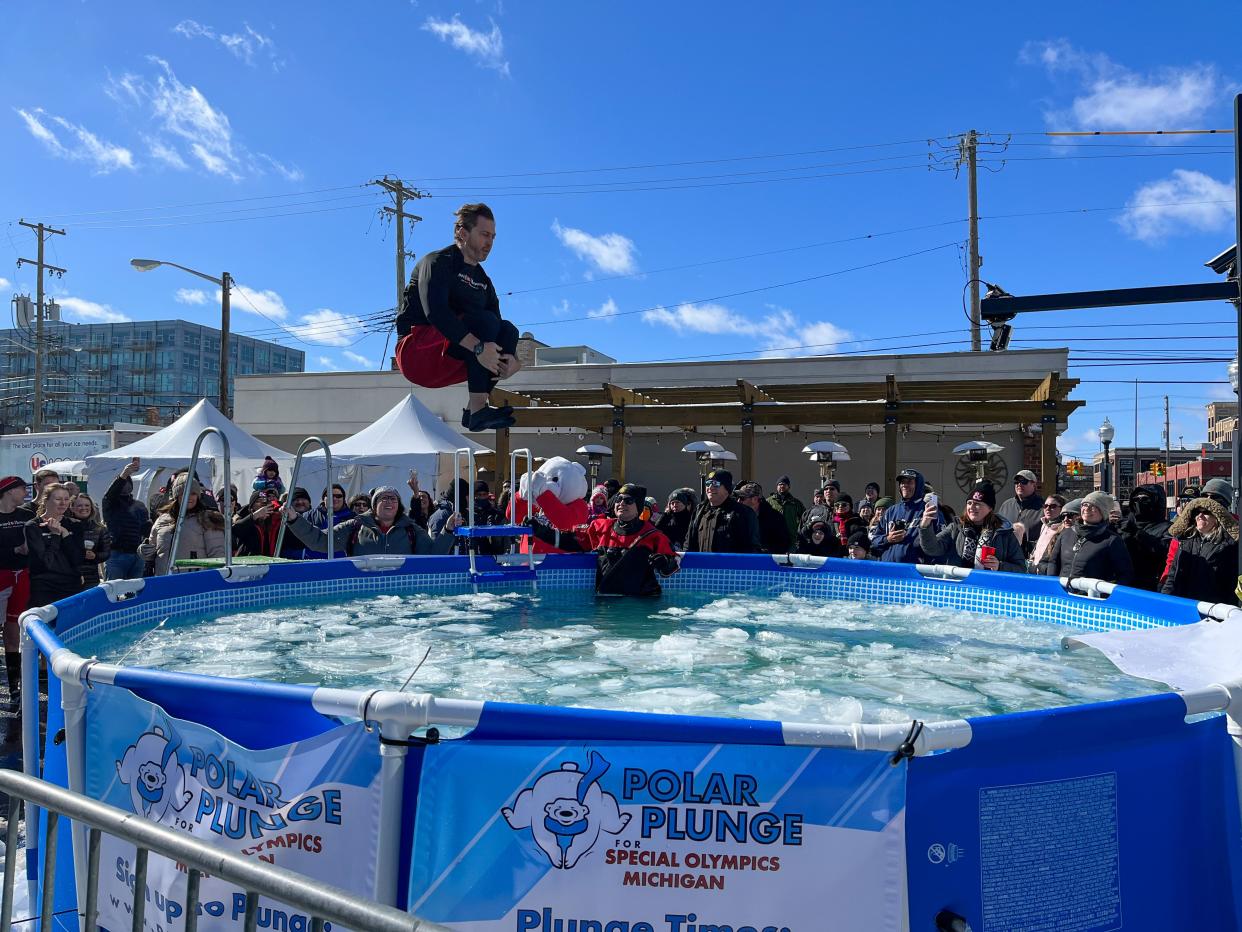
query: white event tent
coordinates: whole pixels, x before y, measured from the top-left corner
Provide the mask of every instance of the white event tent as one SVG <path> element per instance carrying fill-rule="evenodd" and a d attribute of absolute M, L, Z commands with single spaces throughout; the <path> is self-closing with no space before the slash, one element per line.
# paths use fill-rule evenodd
<path fill-rule="evenodd" d="M 412 395 L 408 395 L 375 422 L 352 436 L 331 445 L 332 471 L 349 496 L 383 485 L 391 485 L 405 493 L 410 470 L 418 470 L 421 488 L 432 494 L 447 485 L 453 470 L 453 454 L 457 449 L 470 448 L 477 454 L 490 452 L 487 448 L 470 440 L 438 417 Z M 323 452 L 317 448 L 305 454 L 297 484 L 308 490 L 315 502 L 326 484 Z"/>
<path fill-rule="evenodd" d="M 282 477 L 286 477 L 293 458 L 290 454 L 261 441 L 234 424 L 207 400 L 203 398 L 189 411 L 172 424 L 135 442 L 107 452 L 87 457 L 85 464 L 91 490 L 100 497 L 124 466 L 135 456 L 142 460 L 142 471 L 135 476 L 135 496 L 144 501 L 154 480 L 163 481 L 161 474 L 189 466 L 195 442 L 204 428 L 215 427 L 225 435 L 229 444 L 232 479 L 243 502 L 248 499 L 255 475 L 265 456 L 270 456 L 280 465 Z M 203 440 L 197 469 L 199 478 L 210 483 L 212 489 L 222 486 L 222 452 L 219 438 L 212 434 Z"/>

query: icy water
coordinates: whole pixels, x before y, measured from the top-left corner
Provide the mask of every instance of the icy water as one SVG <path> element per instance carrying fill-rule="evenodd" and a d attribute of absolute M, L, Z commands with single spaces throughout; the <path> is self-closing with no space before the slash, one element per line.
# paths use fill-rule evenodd
<path fill-rule="evenodd" d="M 230 615 L 172 624 L 143 638 L 139 632 L 112 634 L 74 645 L 82 655 L 160 669 L 341 687 L 397 689 L 431 648 L 409 688 L 441 696 L 673 713 L 828 722 L 936 720 L 1067 705 L 1151 693 L 1160 687 L 1124 676 L 1095 651 L 1062 652 L 1059 639 L 1073 629 L 1063 626 L 923 607 L 817 601 L 784 594 L 773 597 L 676 592 L 654 601 L 601 599 L 579 592 L 553 591 L 544 593 L 383 596 Z"/>

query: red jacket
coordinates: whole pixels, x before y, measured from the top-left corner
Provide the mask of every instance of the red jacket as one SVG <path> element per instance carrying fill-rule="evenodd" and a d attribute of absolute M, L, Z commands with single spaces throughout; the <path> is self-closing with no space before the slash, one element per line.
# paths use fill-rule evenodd
<path fill-rule="evenodd" d="M 648 521 L 643 521 L 637 530 L 630 534 L 618 533 L 616 519 L 609 517 L 600 517 L 585 525 L 574 528 L 573 533 L 579 546 L 584 550 L 594 550 L 614 548 L 626 549 L 633 545 L 648 549 L 657 554 L 676 555 L 667 537 Z"/>

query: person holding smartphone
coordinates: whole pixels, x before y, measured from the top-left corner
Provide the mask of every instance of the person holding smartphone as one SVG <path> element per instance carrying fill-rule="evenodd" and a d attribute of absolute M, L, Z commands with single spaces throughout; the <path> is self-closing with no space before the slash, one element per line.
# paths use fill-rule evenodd
<path fill-rule="evenodd" d="M 1010 523 L 995 511 L 996 489 L 989 480 L 980 480 L 975 483 L 964 505 L 961 521 L 950 524 L 937 532 L 932 527 L 940 515 L 935 501 L 926 502 L 919 524 L 919 542 L 924 553 L 938 563 L 968 568 L 1019 573 L 1026 573 L 1025 556 Z"/>
<path fill-rule="evenodd" d="M 925 513 L 925 480 L 921 473 L 911 468 L 905 468 L 897 475 L 896 480 L 900 499 L 886 509 L 881 519 L 871 530 L 872 553 L 876 555 L 878 560 L 886 562 L 925 563 L 929 562 L 921 547 L 919 525 Z M 931 526 L 937 533 L 942 528 L 943 520 L 937 509 Z"/>

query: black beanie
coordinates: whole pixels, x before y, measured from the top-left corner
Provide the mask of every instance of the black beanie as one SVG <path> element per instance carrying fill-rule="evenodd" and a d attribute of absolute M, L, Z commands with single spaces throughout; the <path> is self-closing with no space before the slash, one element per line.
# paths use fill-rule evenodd
<path fill-rule="evenodd" d="M 647 496 L 647 489 L 643 486 L 632 483 L 627 483 L 618 488 L 617 495 L 626 495 L 632 497 L 640 510 L 645 506 L 645 500 Z"/>
<path fill-rule="evenodd" d="M 986 504 L 991 509 L 995 509 L 996 503 L 996 492 L 994 487 L 990 481 L 986 480 L 980 480 L 975 483 L 971 493 L 966 501 L 981 501 Z"/>
<path fill-rule="evenodd" d="M 708 482 L 717 481 L 730 492 L 732 492 L 734 485 L 732 474 L 728 470 L 722 469 L 715 469 L 708 473 L 706 477 Z"/>

